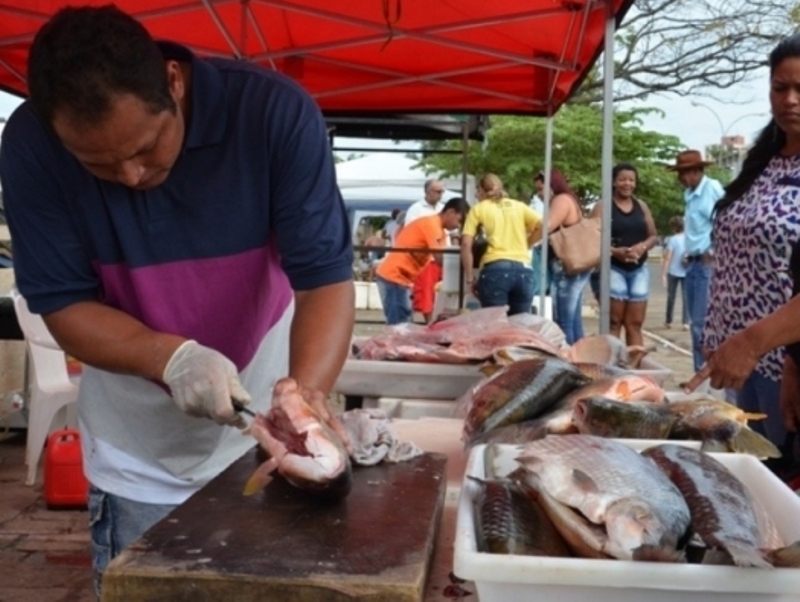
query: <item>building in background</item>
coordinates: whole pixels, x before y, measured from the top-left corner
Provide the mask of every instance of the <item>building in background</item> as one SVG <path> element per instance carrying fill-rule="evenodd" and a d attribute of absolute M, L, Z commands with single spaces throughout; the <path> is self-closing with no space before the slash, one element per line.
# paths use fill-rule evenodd
<path fill-rule="evenodd" d="M 739 171 L 749 148 L 745 136 L 738 135 L 723 136 L 720 140 L 720 144 L 706 146 L 705 151 L 706 156 L 715 161 L 716 165 L 730 171 L 731 175 L 735 176 Z"/>

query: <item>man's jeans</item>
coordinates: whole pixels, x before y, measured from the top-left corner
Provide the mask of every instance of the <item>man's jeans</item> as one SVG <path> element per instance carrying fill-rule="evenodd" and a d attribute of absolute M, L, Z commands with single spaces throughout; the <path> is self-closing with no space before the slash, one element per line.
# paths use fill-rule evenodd
<path fill-rule="evenodd" d="M 564 271 L 561 262 L 554 259 L 552 263 L 553 275 L 553 284 L 555 300 L 554 309 L 554 315 L 555 321 L 565 333 L 567 343 L 571 345 L 584 336 L 582 321 L 582 298 L 583 290 L 590 278 L 591 270 L 583 273 L 571 276 Z"/>
<path fill-rule="evenodd" d="M 679 286 L 681 290 L 682 324 L 689 324 L 689 317 L 686 296 L 686 285 L 684 277 L 674 276 L 667 274 L 667 298 L 666 315 L 665 324 L 670 325 L 673 321 L 673 316 L 677 290 Z"/>
<path fill-rule="evenodd" d="M 690 261 L 687 267 L 684 283 L 685 289 L 686 303 L 691 323 L 691 332 L 694 369 L 696 372 L 701 368 L 705 361 L 702 351 L 702 334 L 708 307 L 708 299 L 711 274 L 711 265 L 701 260 Z"/>
<path fill-rule="evenodd" d="M 375 281 L 377 285 L 381 300 L 386 321 L 388 325 L 395 325 L 410 322 L 412 318 L 411 297 L 411 288 L 396 284 L 385 279 L 379 276 L 375 276 Z"/>
<path fill-rule="evenodd" d="M 169 514 L 176 506 L 137 502 L 107 493 L 91 485 L 88 500 L 88 508 L 92 546 L 92 553 L 95 591 L 100 597 L 102 574 L 111 560 L 152 526 Z"/>
<path fill-rule="evenodd" d="M 498 260 L 485 265 L 481 269 L 477 285 L 478 296 L 482 307 L 497 307 L 508 305 L 508 316 L 523 313 L 531 313 L 534 290 L 534 272 L 528 265 L 514 261 Z"/>

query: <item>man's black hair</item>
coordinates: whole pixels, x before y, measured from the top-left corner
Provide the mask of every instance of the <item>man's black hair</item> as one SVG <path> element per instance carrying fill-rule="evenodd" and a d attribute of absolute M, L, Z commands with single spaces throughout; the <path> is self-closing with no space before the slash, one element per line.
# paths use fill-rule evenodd
<path fill-rule="evenodd" d="M 442 212 L 446 211 L 449 209 L 455 210 L 457 212 L 461 215 L 466 215 L 470 208 L 468 203 L 464 199 L 460 197 L 453 197 L 447 201 L 443 208 L 442 207 Z"/>
<path fill-rule="evenodd" d="M 175 103 L 170 93 L 164 60 L 155 42 L 143 26 L 133 18 L 112 5 L 99 7 L 68 7 L 59 11 L 36 34 L 29 54 L 28 65 L 28 79 L 30 98 L 35 110 L 48 125 L 52 125 L 54 114 L 63 110 L 69 118 L 79 123 L 92 124 L 101 123 L 112 107 L 111 99 L 118 94 L 133 94 L 146 103 L 155 114 L 165 110 L 175 111 Z"/>

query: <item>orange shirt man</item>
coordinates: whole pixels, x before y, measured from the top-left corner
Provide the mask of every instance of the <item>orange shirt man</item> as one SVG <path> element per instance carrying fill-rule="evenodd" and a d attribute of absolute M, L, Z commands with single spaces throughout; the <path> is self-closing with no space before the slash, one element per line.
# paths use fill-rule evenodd
<path fill-rule="evenodd" d="M 447 236 L 445 231 L 459 228 L 468 209 L 467 203 L 462 198 L 455 198 L 450 200 L 439 214 L 419 218 L 402 228 L 397 236 L 396 243 L 397 248 L 425 249 L 418 252 L 390 252 L 377 268 L 376 277 L 387 322 L 393 324 L 411 321 L 411 309 L 409 293 L 416 277 L 434 257 L 430 250 L 442 249 L 446 246 Z"/>

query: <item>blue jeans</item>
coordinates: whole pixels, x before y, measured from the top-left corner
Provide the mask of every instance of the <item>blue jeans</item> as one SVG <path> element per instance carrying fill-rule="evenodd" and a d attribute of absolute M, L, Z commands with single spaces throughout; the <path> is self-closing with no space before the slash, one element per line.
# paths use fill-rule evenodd
<path fill-rule="evenodd" d="M 749 421 L 748 425 L 755 431 L 767 437 L 776 446 L 783 446 L 787 433 L 779 409 L 780 382 L 768 379 L 755 370 L 745 382 L 743 388 L 736 394 L 736 402 L 739 408 L 746 412 L 763 413 L 767 415 L 766 419 Z"/>
<path fill-rule="evenodd" d="M 95 592 L 100 596 L 102 575 L 110 561 L 124 549 L 172 511 L 176 506 L 137 502 L 104 492 L 92 485 L 89 490 L 88 509 L 90 524 Z"/>
<path fill-rule="evenodd" d="M 705 360 L 702 351 L 702 332 L 708 308 L 708 298 L 711 273 L 711 266 L 701 260 L 690 261 L 687 267 L 684 283 L 687 309 L 691 323 L 691 332 L 694 370 L 698 371 L 703 365 Z"/>
<path fill-rule="evenodd" d="M 396 284 L 376 275 L 375 279 L 380 296 L 383 309 L 387 324 L 392 325 L 410 322 L 412 317 L 412 312 L 410 296 L 412 290 L 408 287 Z"/>
<path fill-rule="evenodd" d="M 508 315 L 524 313 L 531 313 L 534 287 L 534 277 L 533 270 L 524 263 L 513 261 L 499 260 L 482 266 L 477 283 L 478 297 L 482 307 L 496 307 L 508 305 Z"/>
<path fill-rule="evenodd" d="M 681 293 L 682 317 L 682 324 L 689 324 L 689 318 L 686 297 L 686 288 L 684 278 L 667 274 L 667 300 L 665 324 L 670 325 L 673 320 L 674 306 L 678 287 L 680 287 Z"/>
<path fill-rule="evenodd" d="M 564 270 L 560 261 L 556 259 L 552 261 L 554 296 L 555 294 L 554 313 L 555 321 L 565 333 L 567 343 L 571 345 L 584 336 L 582 321 L 582 298 L 583 290 L 591 275 L 591 270 L 577 275 L 568 275 Z"/>
<path fill-rule="evenodd" d="M 649 270 L 646 264 L 630 271 L 619 268 L 612 264 L 610 274 L 610 298 L 615 300 L 633 302 L 644 302 L 648 300 L 649 288 Z"/>

